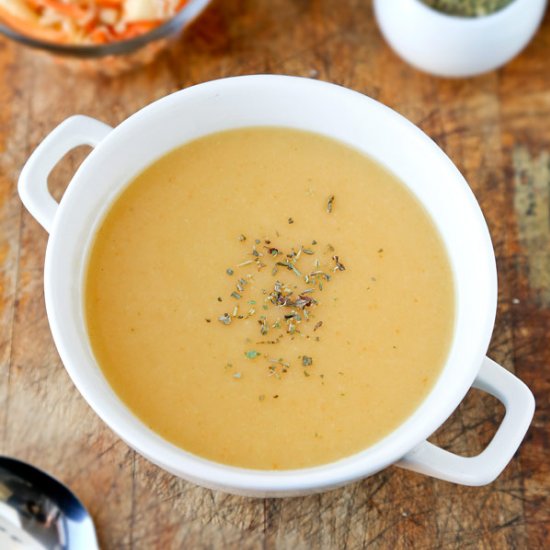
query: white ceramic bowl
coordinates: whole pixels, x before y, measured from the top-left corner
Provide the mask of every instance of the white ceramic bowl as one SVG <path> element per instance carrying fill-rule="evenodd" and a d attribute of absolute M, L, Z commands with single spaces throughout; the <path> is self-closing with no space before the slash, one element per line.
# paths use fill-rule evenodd
<path fill-rule="evenodd" d="M 472 76 L 490 71 L 504 65 L 520 52 L 530 41 L 540 24 L 545 10 L 546 0 L 514 0 L 506 7 L 490 15 L 472 18 L 453 16 L 439 12 L 425 5 L 419 0 L 374 0 L 375 14 L 382 33 L 390 45 L 400 57 L 415 67 L 426 72 L 445 77 L 463 77 Z"/>
<path fill-rule="evenodd" d="M 362 478 L 393 464 L 458 483 L 477 485 L 490 482 L 501 472 L 519 446 L 534 412 L 534 399 L 528 388 L 512 374 L 485 357 L 494 322 L 497 286 L 494 256 L 488 230 L 478 205 L 465 180 L 445 154 L 426 135 L 400 115 L 372 99 L 338 86 L 301 78 L 278 76 L 246 76 L 209 82 L 183 90 L 158 101 L 136 113 L 114 129 L 89 117 L 77 116 L 65 120 L 36 149 L 24 167 L 19 180 L 19 193 L 28 210 L 50 233 L 45 262 L 45 296 L 49 322 L 61 358 L 77 388 L 100 417 L 134 449 L 164 469 L 198 484 L 234 493 L 257 496 L 285 496 L 325 490 Z M 216 131 L 256 125 L 272 125 L 310 130 L 335 138 L 369 154 L 399 176 L 430 212 L 446 244 L 456 280 L 456 328 L 448 360 L 430 395 L 401 426 L 377 444 L 353 456 L 323 466 L 290 471 L 260 471 L 230 467 L 197 457 L 167 442 L 140 422 L 113 392 L 93 357 L 86 330 L 83 312 L 83 281 L 89 249 L 99 222 L 124 187 L 149 164 L 182 143 Z M 491 393 L 504 403 L 507 413 L 493 440 L 479 456 L 468 458 L 456 456 L 425 441 L 454 410 L 472 385 Z M 95 147 L 77 171 L 59 205 L 48 192 L 46 176 L 67 151 L 84 143 Z"/>

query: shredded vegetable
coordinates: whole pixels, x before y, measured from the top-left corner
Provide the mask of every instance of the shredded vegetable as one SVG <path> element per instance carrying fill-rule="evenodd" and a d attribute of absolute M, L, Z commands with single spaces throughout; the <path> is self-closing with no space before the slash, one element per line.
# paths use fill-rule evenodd
<path fill-rule="evenodd" d="M 132 38 L 148 32 L 172 17 L 185 6 L 188 0 L 0 0 L 0 20 L 20 33 L 38 39 L 63 44 L 103 44 Z"/>

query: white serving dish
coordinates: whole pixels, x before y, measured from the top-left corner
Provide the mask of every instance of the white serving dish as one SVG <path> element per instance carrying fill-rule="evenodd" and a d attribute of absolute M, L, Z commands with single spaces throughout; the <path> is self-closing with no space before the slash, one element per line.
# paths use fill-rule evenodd
<path fill-rule="evenodd" d="M 77 115 L 61 123 L 34 151 L 22 171 L 19 182 L 19 194 L 28 209 L 50 234 L 45 260 L 45 298 L 52 334 L 63 362 L 77 388 L 100 417 L 135 450 L 169 472 L 207 487 L 250 496 L 288 496 L 328 490 L 372 474 L 392 464 L 458 483 L 474 485 L 489 483 L 501 472 L 516 451 L 530 423 L 534 409 L 534 399 L 528 388 L 514 376 L 485 356 L 493 328 L 496 307 L 497 285 L 494 254 L 486 224 L 469 186 L 447 156 L 424 133 L 397 113 L 372 99 L 336 85 L 296 77 L 258 75 L 225 79 L 201 84 L 170 95 L 142 109 L 114 129 L 94 119 Z M 432 216 L 446 244 L 455 277 L 457 309 L 456 328 L 448 360 L 433 390 L 420 406 L 397 430 L 363 452 L 327 465 L 290 471 L 259 471 L 226 466 L 192 455 L 161 438 L 135 417 L 112 390 L 94 358 L 87 335 L 83 311 L 83 282 L 90 243 L 102 218 L 122 189 L 141 171 L 165 153 L 187 141 L 222 129 L 272 125 L 309 130 L 335 138 L 369 154 L 394 172 L 411 189 Z M 493 440 L 481 454 L 467 459 L 448 452 L 425 441 L 448 417 L 473 385 L 494 395 L 504 403 L 507 412 Z M 95 147 L 78 169 L 59 204 L 51 197 L 46 183 L 49 172 L 67 151 L 84 143 Z"/>
<path fill-rule="evenodd" d="M 476 17 L 460 17 L 441 13 L 429 7 L 418 0 L 374 0 L 375 15 L 381 30 L 388 43 L 399 56 L 418 69 L 436 75 L 446 77 L 467 77 L 487 72 L 502 66 L 518 54 L 530 41 L 541 23 L 547 0 L 516 0 L 501 10 L 486 16 Z"/>

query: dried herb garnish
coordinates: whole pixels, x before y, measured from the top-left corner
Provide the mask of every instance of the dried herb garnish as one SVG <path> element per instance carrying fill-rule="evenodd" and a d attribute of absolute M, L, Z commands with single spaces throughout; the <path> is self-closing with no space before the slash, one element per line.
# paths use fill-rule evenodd
<path fill-rule="evenodd" d="M 211 319 L 207 318 L 204 320 L 208 323 L 211 323 Z"/>
<path fill-rule="evenodd" d="M 313 298 L 308 295 L 302 294 L 300 294 L 298 298 L 294 303 L 295 307 L 302 308 L 309 307 L 313 305 L 317 304 L 317 301 Z"/>
<path fill-rule="evenodd" d="M 436 10 L 446 14 L 465 17 L 482 17 L 498 11 L 510 4 L 513 0 L 420 0 L 425 4 Z"/>
<path fill-rule="evenodd" d="M 339 261 L 339 257 L 336 255 L 335 255 L 331 258 L 335 261 L 336 265 L 334 269 L 334 271 L 343 271 L 346 269 L 344 265 Z"/>
<path fill-rule="evenodd" d="M 305 276 L 305 282 L 308 283 L 312 280 L 314 280 L 317 278 L 323 278 L 327 281 L 330 281 L 331 277 L 330 275 L 320 270 L 316 270 Z"/>
<path fill-rule="evenodd" d="M 326 209 L 328 213 L 332 213 L 335 196 L 333 195 L 331 195 L 328 200 Z"/>
<path fill-rule="evenodd" d="M 238 379 L 242 378 L 242 374 L 239 372 L 233 374 L 233 378 Z"/>
<path fill-rule="evenodd" d="M 318 299 L 314 293 L 323 289 L 323 284 L 330 283 L 332 276 L 331 271 L 340 272 L 346 269 L 329 243 L 323 251 L 313 247 L 319 244 L 317 240 L 311 240 L 311 247 L 298 246 L 285 251 L 279 246 L 273 246 L 270 239 L 254 239 L 251 251 L 252 259 L 246 259 L 236 267 L 255 266 L 259 270 L 269 265 L 272 275 L 276 276 L 285 267 L 284 273 L 290 271 L 307 285 L 300 290 L 300 283 L 292 276 L 292 282 L 284 280 L 284 276 L 274 282 L 272 290 L 254 287 L 254 274 L 244 272 L 235 282 L 235 287 L 230 296 L 247 304 L 248 310 L 239 315 L 239 306 L 235 304 L 232 315 L 225 313 L 217 318 L 223 325 L 228 325 L 235 321 L 257 316 L 259 332 L 264 337 L 268 334 L 273 336 L 255 342 L 256 345 L 276 345 L 286 338 L 297 341 L 301 338 L 321 340 L 312 334 L 324 324 L 322 320 L 317 320 L 319 300 L 329 303 L 322 299 L 322 294 Z M 269 359 L 264 353 L 263 357 L 268 360 L 269 376 L 275 376 L 278 380 L 289 370 L 290 364 L 281 358 Z M 252 360 L 260 357 L 262 353 L 254 349 L 243 352 L 247 358 Z M 303 367 L 310 367 L 313 363 L 312 356 L 299 356 Z M 332 209 L 334 200 L 332 195 L 326 209 Z M 227 275 L 234 275 L 233 268 L 226 268 Z M 253 345 L 254 339 L 246 338 L 247 345 Z M 314 270 L 309 273 L 311 262 L 315 265 Z M 306 266 L 307 274 L 303 275 L 302 265 Z M 328 262 L 330 258 L 336 263 L 335 267 Z M 262 247 L 262 253 L 256 246 L 265 243 Z M 245 236 L 241 234 L 240 241 L 246 240 Z M 261 304 L 262 309 L 258 315 L 257 310 Z M 289 217 L 289 223 L 294 223 L 293 219 Z M 218 301 L 223 302 L 222 298 L 218 296 Z M 276 313 L 272 318 L 269 312 Z M 251 295 L 251 290 L 257 293 Z"/>
<path fill-rule="evenodd" d="M 291 217 L 288 218 L 288 223 L 291 224 L 295 223 L 294 222 L 293 218 Z"/>
<path fill-rule="evenodd" d="M 219 317 L 218 318 L 219 321 L 225 325 L 229 325 L 231 322 L 231 316 L 227 313 L 225 313 Z"/>
<path fill-rule="evenodd" d="M 279 250 L 277 248 L 273 247 L 264 246 L 264 248 L 266 248 L 269 254 L 273 256 L 277 256 L 279 254 Z"/>
<path fill-rule="evenodd" d="M 242 242 L 246 241 L 246 236 L 244 234 L 240 234 L 239 239 Z"/>
<path fill-rule="evenodd" d="M 277 262 L 276 265 L 285 267 L 289 270 L 293 271 L 297 276 L 301 277 L 301 275 L 300 271 L 296 268 L 294 264 L 289 262 Z"/>

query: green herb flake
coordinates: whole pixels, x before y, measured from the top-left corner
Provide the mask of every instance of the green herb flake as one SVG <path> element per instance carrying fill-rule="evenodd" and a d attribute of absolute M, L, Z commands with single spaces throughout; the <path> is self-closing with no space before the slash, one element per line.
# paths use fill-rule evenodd
<path fill-rule="evenodd" d="M 239 241 L 243 242 L 246 241 L 246 236 L 244 234 L 240 234 L 239 239 Z"/>
<path fill-rule="evenodd" d="M 254 359 L 261 354 L 255 350 L 250 350 L 245 352 L 244 351 L 245 356 L 249 359 Z"/>
<path fill-rule="evenodd" d="M 295 223 L 294 222 L 293 218 L 291 217 L 288 218 L 288 223 L 291 224 Z"/>
<path fill-rule="evenodd" d="M 231 293 L 231 297 L 235 298 L 236 299 L 240 299 L 241 297 L 242 296 L 238 293 L 234 291 L 234 292 Z"/>
<path fill-rule="evenodd" d="M 257 322 L 259 323 L 261 328 L 260 329 L 261 334 L 264 335 L 268 333 L 268 329 L 267 322 L 265 318 L 265 316 L 261 316 L 261 319 Z"/>
<path fill-rule="evenodd" d="M 234 273 L 233 269 L 229 268 L 227 268 L 226 271 L 227 274 L 231 276 L 231 275 L 235 274 Z"/>
<path fill-rule="evenodd" d="M 277 264 L 275 265 L 287 267 L 288 270 L 292 270 L 297 276 L 301 277 L 302 275 L 298 269 L 292 263 L 288 262 L 277 262 Z"/>
<path fill-rule="evenodd" d="M 313 360 L 311 357 L 307 356 L 304 355 L 302 358 L 302 365 L 305 367 L 311 366 L 313 364 Z"/>
<path fill-rule="evenodd" d="M 237 379 L 241 379 L 242 378 L 242 374 L 239 372 L 233 374 L 233 378 Z"/>
<path fill-rule="evenodd" d="M 328 200 L 326 209 L 328 213 L 332 213 L 335 197 L 334 195 L 331 195 Z"/>

